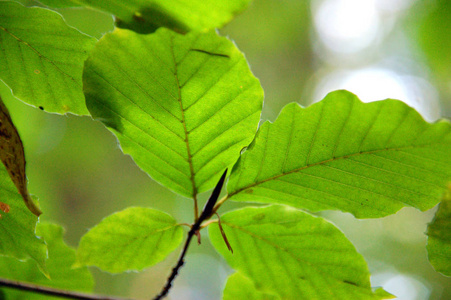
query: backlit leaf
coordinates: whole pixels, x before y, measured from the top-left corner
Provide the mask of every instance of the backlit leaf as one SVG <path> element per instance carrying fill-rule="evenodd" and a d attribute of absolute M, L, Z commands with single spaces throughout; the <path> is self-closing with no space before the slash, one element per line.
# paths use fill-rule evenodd
<path fill-rule="evenodd" d="M 40 285 L 58 288 L 66 290 L 74 290 L 78 291 L 89 292 L 93 289 L 94 281 L 92 276 L 86 267 L 80 268 L 73 268 L 72 266 L 75 260 L 75 250 L 66 245 L 63 240 L 63 235 L 64 231 L 60 226 L 52 224 L 37 224 L 37 234 L 45 240 L 48 247 L 49 258 L 46 262 L 49 278 L 44 276 L 37 267 L 35 262 L 29 260 L 25 262 L 21 262 L 7 257 L 0 257 L 0 277 L 21 281 L 29 282 Z M 31 299 L 35 300 L 42 299 L 61 299 L 59 298 L 41 295 L 36 293 L 24 292 L 11 289 L 3 289 L 6 295 L 8 300 Z"/>
<path fill-rule="evenodd" d="M 228 192 L 232 200 L 277 203 L 285 204 L 314 211 L 334 209 L 350 212 L 359 218 L 369 218 L 382 217 L 394 213 L 405 206 L 412 206 L 424 211 L 437 204 L 446 188 L 446 183 L 451 177 L 451 127 L 449 121 L 440 121 L 434 124 L 427 123 L 416 111 L 399 100 L 387 100 L 369 103 L 363 103 L 354 95 L 346 91 L 337 91 L 330 94 L 320 102 L 304 109 L 295 103 L 287 105 L 273 124 L 266 122 L 260 128 L 255 139 L 234 167 L 228 185 Z"/>
<path fill-rule="evenodd" d="M 140 35 L 131 31 L 118 29 L 102 38 L 96 46 L 86 64 L 84 76 L 84 85 L 88 108 L 94 118 L 100 120 L 116 134 L 124 152 L 130 154 L 138 165 L 158 182 L 185 196 L 196 197 L 197 193 L 208 190 L 214 186 L 224 170 L 238 159 L 241 149 L 249 144 L 255 134 L 262 106 L 263 92 L 258 80 L 251 73 L 245 59 L 233 43 L 213 32 L 180 35 L 161 27 L 156 33 L 149 35 Z"/>
<path fill-rule="evenodd" d="M 234 250 L 233 254 L 229 252 L 222 239 L 217 224 L 209 225 L 210 238 L 213 245 L 232 267 L 253 281 L 257 290 L 263 293 L 279 295 L 281 299 L 377 299 L 392 298 L 389 294 L 380 292 L 374 293 L 371 288 L 369 279 L 370 275 L 363 257 L 358 253 L 348 239 L 334 226 L 323 219 L 295 209 L 283 206 L 271 206 L 260 208 L 246 208 L 227 213 L 221 217 L 222 225 Z"/>
<path fill-rule="evenodd" d="M 0 1 L 0 62 L 0 79 L 6 83 L 12 90 L 15 96 L 25 102 L 38 107 L 42 107 L 45 111 L 60 113 L 88 114 L 85 104 L 82 88 L 82 77 L 83 63 L 96 40 L 68 26 L 59 14 L 51 10 L 35 7 L 25 7 L 15 2 L 5 1 Z"/>
<path fill-rule="evenodd" d="M 251 300 L 276 300 L 281 298 L 275 295 L 266 294 L 261 292 L 256 289 L 254 284 L 251 280 L 240 273 L 237 272 L 229 276 L 225 287 L 223 296 L 223 300 Z"/>
<path fill-rule="evenodd" d="M 153 265 L 161 261 L 181 243 L 183 236 L 183 230 L 170 215 L 154 209 L 137 207 L 132 207 L 122 211 L 111 215 L 103 220 L 82 237 L 77 253 L 77 266 L 96 266 L 103 270 L 113 273 L 117 273 L 132 270 L 140 270 Z"/>
<path fill-rule="evenodd" d="M 143 33 L 149 33 L 154 31 L 159 27 L 163 26 L 176 31 L 185 33 L 192 30 L 206 30 L 221 27 L 227 23 L 236 15 L 245 9 L 251 0 L 129 0 L 125 1 L 109 0 L 42 0 L 42 2 L 52 7 L 76 6 L 83 4 L 115 15 L 118 27 L 126 28 Z"/>
<path fill-rule="evenodd" d="M 0 97 L 0 158 L 5 167 L 11 179 L 17 188 L 18 191 L 22 197 L 28 209 L 34 214 L 38 216 L 42 213 L 38 206 L 33 201 L 28 191 L 27 184 L 28 185 L 25 168 L 25 158 L 23 145 L 17 130 L 11 119 L 8 111 Z M 10 209 L 7 205 L 5 207 L 8 211 L 1 209 L 7 213 Z"/>
<path fill-rule="evenodd" d="M 427 233 L 428 237 L 428 243 L 427 247 L 429 260 L 434 267 L 436 271 L 441 273 L 447 276 L 451 276 L 451 184 L 448 192 L 441 203 L 433 221 L 429 224 Z"/>

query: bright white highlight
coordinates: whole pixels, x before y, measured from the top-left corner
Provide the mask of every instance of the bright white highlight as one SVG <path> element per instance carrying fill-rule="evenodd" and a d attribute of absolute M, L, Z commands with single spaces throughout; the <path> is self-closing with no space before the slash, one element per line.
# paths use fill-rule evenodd
<path fill-rule="evenodd" d="M 344 71 L 343 70 L 334 72 L 324 77 L 317 87 L 312 98 L 316 101 L 321 100 L 325 95 L 331 91 L 341 89 L 345 89 L 357 95 L 362 101 L 367 102 L 386 99 L 388 98 L 401 100 L 421 113 L 426 120 L 433 121 L 440 117 L 440 110 L 437 93 L 424 79 L 418 78 L 411 76 L 400 76 L 391 70 L 375 67 L 369 67 L 364 69 Z"/>
<path fill-rule="evenodd" d="M 379 27 L 379 17 L 375 5 L 375 0 L 324 0 L 316 6 L 316 11 L 314 11 L 314 20 L 319 37 L 327 47 L 336 52 L 346 52 L 346 53 L 359 51 L 368 46 L 374 41 L 377 35 Z"/>

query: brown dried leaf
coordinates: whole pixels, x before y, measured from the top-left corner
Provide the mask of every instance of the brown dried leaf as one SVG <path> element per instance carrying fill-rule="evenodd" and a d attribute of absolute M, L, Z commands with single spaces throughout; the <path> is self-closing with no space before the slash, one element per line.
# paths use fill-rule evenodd
<path fill-rule="evenodd" d="M 32 213 L 38 216 L 42 213 L 41 211 L 33 201 L 27 189 L 27 180 L 25 170 L 25 158 L 23 145 L 17 130 L 14 125 L 10 117 L 8 110 L 0 98 L 0 158 L 7 170 L 11 179 L 14 183 L 28 208 Z"/>

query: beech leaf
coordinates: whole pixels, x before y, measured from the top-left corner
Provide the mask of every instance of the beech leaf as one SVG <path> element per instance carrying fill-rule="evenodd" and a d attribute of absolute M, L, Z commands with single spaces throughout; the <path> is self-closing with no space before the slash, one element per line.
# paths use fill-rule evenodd
<path fill-rule="evenodd" d="M 340 230 L 330 223 L 323 219 L 290 207 L 273 205 L 272 206 L 256 208 L 250 207 L 226 213 L 221 218 L 221 223 L 234 250 L 233 254 L 229 252 L 223 241 L 217 224 L 212 224 L 208 227 L 211 241 L 216 250 L 222 255 L 230 266 L 251 280 L 259 292 L 272 295 L 277 295 L 282 299 L 382 299 L 393 298 L 389 293 L 380 291 L 374 292 L 370 285 L 370 275 L 366 264 L 363 258 Z"/>
<path fill-rule="evenodd" d="M 75 250 L 64 243 L 63 239 L 64 231 L 62 227 L 54 224 L 44 223 L 37 224 L 37 234 L 44 239 L 48 247 L 48 258 L 46 262 L 48 273 L 47 277 L 43 275 L 37 267 L 35 262 L 30 260 L 23 262 L 7 257 L 0 257 L 0 277 L 32 283 L 61 289 L 88 292 L 92 291 L 94 284 L 94 280 L 90 272 L 86 267 L 80 268 L 72 268 L 75 258 Z M 52 297 L 31 292 L 26 292 L 10 289 L 4 289 L 6 299 L 10 300 L 31 299 L 35 300 L 40 299 L 61 299 L 56 297 Z"/>
<path fill-rule="evenodd" d="M 428 226 L 427 234 L 428 236 L 428 242 L 427 247 L 429 260 L 436 271 L 441 273 L 446 276 L 451 276 L 451 185 L 450 183 L 448 192 L 446 193 L 432 222 Z"/>
<path fill-rule="evenodd" d="M 448 182 L 451 178 L 451 126 L 449 121 L 443 120 L 430 125 L 415 110 L 398 100 L 386 100 L 368 103 L 363 103 L 352 93 L 345 91 L 336 91 L 327 95 L 325 99 L 306 108 L 294 103 L 287 105 L 282 111 L 274 123 L 266 122 L 260 127 L 255 139 L 233 168 L 227 187 L 231 200 L 285 204 L 313 211 L 336 209 L 351 213 L 358 218 L 373 218 L 386 216 L 394 213 L 405 206 L 411 206 L 424 211 L 433 207 L 439 202 Z"/>
<path fill-rule="evenodd" d="M 96 266 L 105 271 L 116 273 L 134 270 L 138 271 L 151 266 L 161 261 L 181 243 L 183 236 L 183 230 L 170 215 L 154 209 L 138 207 L 132 207 L 113 214 L 104 219 L 81 238 L 80 244 L 77 253 L 77 261 L 75 266 Z"/>
<path fill-rule="evenodd" d="M 47 248 L 43 240 L 37 237 L 35 233 L 38 217 L 30 212 L 26 206 L 16 187 L 13 183 L 5 167 L 0 164 L 0 199 L 8 208 L 8 212 L 1 212 L 0 225 L 0 256 L 12 257 L 21 260 L 26 260 L 30 258 L 36 261 L 41 271 L 47 274 L 45 263 L 47 256 Z"/>
<path fill-rule="evenodd" d="M 277 300 L 281 298 L 276 295 L 273 295 L 264 293 L 257 290 L 252 280 L 238 272 L 236 272 L 228 277 L 226 285 L 224 291 L 223 296 L 223 300 L 251 300 Z"/>
<path fill-rule="evenodd" d="M 95 47 L 85 65 L 84 86 L 88 109 L 94 118 L 101 121 L 118 137 L 123 151 L 131 155 L 137 164 L 154 179 L 174 191 L 188 197 L 195 198 L 197 194 L 215 186 L 224 170 L 238 159 L 241 149 L 250 143 L 255 134 L 261 113 L 263 94 L 259 81 L 253 76 L 243 55 L 230 41 L 214 32 L 203 33 L 193 32 L 182 36 L 162 27 L 152 35 L 140 35 L 128 30 L 117 29 L 112 33 L 105 35 Z"/>
<path fill-rule="evenodd" d="M 251 0 L 182 0 L 131 0 L 125 1 L 103 0 L 42 0 L 40 1 L 52 7 L 57 7 L 78 6 L 81 4 L 95 8 L 115 15 L 116 23 L 118 27 L 130 29 L 142 33 L 151 33 L 161 26 L 166 27 L 177 32 L 185 33 L 192 30 L 199 31 L 208 30 L 221 27 L 246 8 Z"/>
<path fill-rule="evenodd" d="M 0 62 L 0 79 L 12 89 L 14 96 L 25 102 L 38 107 L 42 107 L 45 111 L 63 114 L 69 112 L 82 115 L 88 114 L 86 107 L 82 90 L 82 77 L 83 63 L 96 40 L 68 26 L 59 14 L 47 9 L 36 7 L 25 7 L 18 3 L 10 1 L 0 1 Z"/>

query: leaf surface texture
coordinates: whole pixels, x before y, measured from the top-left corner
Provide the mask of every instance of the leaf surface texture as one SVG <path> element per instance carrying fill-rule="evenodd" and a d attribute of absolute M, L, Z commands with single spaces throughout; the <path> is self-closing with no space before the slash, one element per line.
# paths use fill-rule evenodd
<path fill-rule="evenodd" d="M 263 293 L 257 290 L 252 280 L 238 272 L 236 272 L 228 277 L 226 285 L 224 289 L 223 300 L 250 300 L 248 299 L 257 300 L 277 300 L 281 298 L 276 295 L 272 295 Z"/>
<path fill-rule="evenodd" d="M 76 268 L 71 267 L 75 261 L 75 250 L 68 246 L 63 240 L 64 231 L 62 227 L 54 224 L 44 223 L 37 224 L 37 234 L 44 239 L 48 247 L 48 257 L 46 264 L 49 276 L 47 277 L 42 274 L 34 261 L 30 260 L 23 262 L 13 259 L 5 257 L 0 257 L 0 276 L 6 278 L 67 290 L 90 292 L 94 286 L 94 278 L 86 267 Z M 31 300 L 52 299 L 62 299 L 30 292 L 24 292 L 11 289 L 3 289 L 6 295 L 8 300 L 33 299 Z"/>
<path fill-rule="evenodd" d="M 323 219 L 286 206 L 270 206 L 258 208 L 245 208 L 224 214 L 221 218 L 221 224 L 234 250 L 233 254 L 229 252 L 224 243 L 217 224 L 210 225 L 209 230 L 210 238 L 213 245 L 232 267 L 253 281 L 257 290 L 264 293 L 278 295 L 282 299 L 383 299 L 391 296 L 387 293 L 373 292 L 370 285 L 369 274 L 365 261 L 346 237 L 334 226 Z"/>
<path fill-rule="evenodd" d="M 12 257 L 16 259 L 25 260 L 31 258 L 36 261 L 41 269 L 46 273 L 45 261 L 47 257 L 47 248 L 43 240 L 38 238 L 35 233 L 36 225 L 38 217 L 32 214 L 25 204 L 22 198 L 3 164 L 0 164 L 0 205 L 2 208 L 0 222 L 0 256 Z M 8 208 L 6 213 L 3 208 L 6 204 Z"/>
<path fill-rule="evenodd" d="M 350 212 L 359 218 L 371 218 L 382 217 L 394 213 L 405 206 L 412 206 L 424 211 L 437 204 L 446 188 L 446 183 L 451 177 L 451 127 L 449 121 L 440 121 L 434 124 L 427 123 L 416 111 L 399 100 L 387 100 L 363 104 L 355 95 L 346 91 L 337 91 L 329 94 L 321 101 L 305 109 L 294 103 L 287 105 L 273 124 L 266 121 L 260 128 L 254 141 L 234 167 L 228 185 L 228 193 L 232 200 L 275 203 L 285 204 L 314 211 L 334 209 Z"/>
<path fill-rule="evenodd" d="M 127 1 L 117 0 L 44 0 L 42 2 L 52 7 L 57 7 L 78 6 L 81 4 L 95 8 L 115 15 L 116 23 L 118 27 L 130 29 L 142 33 L 148 33 L 153 32 L 158 28 L 163 26 L 175 31 L 185 33 L 192 30 L 202 31 L 221 27 L 227 23 L 236 15 L 245 9 L 251 0 L 129 0 Z"/>
<path fill-rule="evenodd" d="M 94 118 L 100 120 L 116 134 L 124 152 L 130 154 L 138 165 L 158 182 L 187 197 L 196 197 L 197 193 L 208 190 L 214 186 L 224 170 L 236 161 L 242 148 L 248 145 L 254 136 L 260 115 L 263 98 L 263 92 L 258 80 L 251 73 L 244 57 L 230 41 L 212 32 L 180 35 L 163 28 L 150 35 L 140 35 L 131 31 L 118 29 L 102 38 L 87 61 L 84 77 L 84 85 L 88 108 Z"/>
<path fill-rule="evenodd" d="M 50 10 L 36 7 L 25 7 L 18 3 L 9 1 L 0 1 L 0 62 L 0 79 L 6 83 L 12 90 L 15 96 L 25 102 L 38 107 L 42 107 L 45 111 L 63 114 L 69 112 L 81 115 L 88 115 L 82 90 L 82 82 L 83 64 L 94 44 L 97 40 L 88 36 L 67 25 L 59 14 Z"/>
<path fill-rule="evenodd" d="M 161 261 L 181 243 L 183 236 L 183 230 L 172 217 L 165 213 L 154 209 L 137 207 L 132 207 L 122 211 L 111 215 L 103 220 L 82 237 L 77 252 L 77 266 L 96 266 L 103 270 L 113 273 L 116 273 L 133 270 L 140 270 L 153 265 Z"/>

